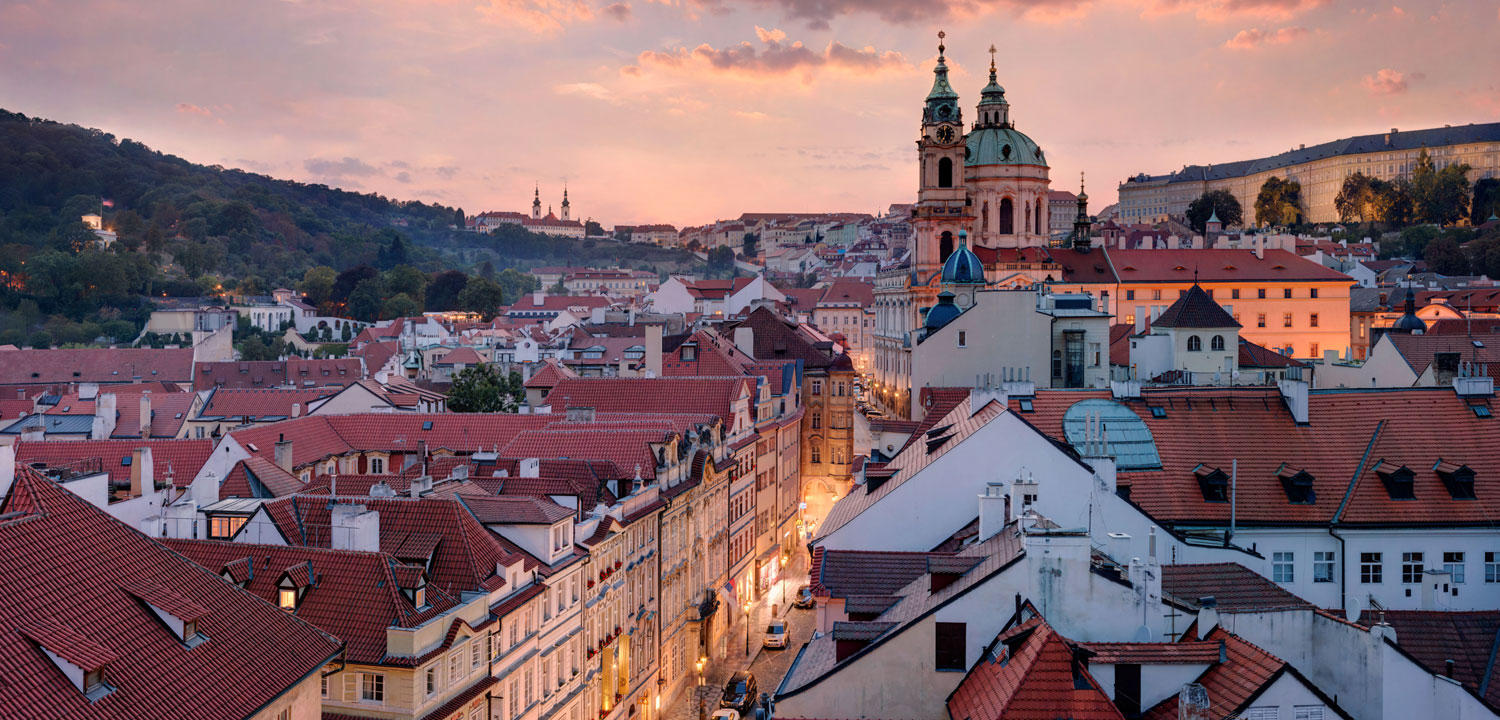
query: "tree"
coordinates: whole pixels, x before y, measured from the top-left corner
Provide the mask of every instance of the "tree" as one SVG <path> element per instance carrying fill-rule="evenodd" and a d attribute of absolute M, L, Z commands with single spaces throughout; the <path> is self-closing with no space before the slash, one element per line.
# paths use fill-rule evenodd
<path fill-rule="evenodd" d="M 567 295 L 569 291 L 564 283 L 563 278 L 560 277 L 557 282 L 548 288 L 547 292 L 551 295 Z"/>
<path fill-rule="evenodd" d="M 380 320 L 386 292 L 384 284 L 380 279 L 371 277 L 360 281 L 349 295 L 346 306 L 347 312 L 353 318 L 368 322 Z"/>
<path fill-rule="evenodd" d="M 383 306 L 382 317 L 389 318 L 412 317 L 421 314 L 421 305 L 409 295 L 405 293 L 397 293 L 386 300 Z"/>
<path fill-rule="evenodd" d="M 274 360 L 278 357 L 272 355 L 270 348 L 259 336 L 250 336 L 240 343 L 239 351 L 241 360 L 252 361 Z"/>
<path fill-rule="evenodd" d="M 427 288 L 425 300 L 427 311 L 445 311 L 457 309 L 459 305 L 458 298 L 469 281 L 469 276 L 458 270 L 449 270 L 437 274 Z"/>
<path fill-rule="evenodd" d="M 1422 257 L 1431 271 L 1444 275 L 1464 275 L 1469 274 L 1469 260 L 1464 251 L 1454 239 L 1446 237 L 1440 237 L 1428 243 L 1425 248 Z"/>
<path fill-rule="evenodd" d="M 1466 164 L 1451 164 L 1438 171 L 1424 149 L 1419 156 L 1411 181 L 1411 193 L 1418 221 L 1446 225 L 1452 224 L 1469 214 L 1469 185 L 1466 174 L 1471 168 Z"/>
<path fill-rule="evenodd" d="M 744 256 L 748 258 L 752 258 L 758 255 L 758 236 L 754 233 L 747 233 L 743 236 L 742 245 L 742 251 Z"/>
<path fill-rule="evenodd" d="M 419 313 L 429 279 L 425 273 L 409 265 L 399 265 L 384 273 L 383 277 L 388 293 L 395 294 L 404 294 L 417 303 Z"/>
<path fill-rule="evenodd" d="M 1430 225 L 1418 225 L 1404 229 L 1400 234 L 1401 243 L 1403 254 L 1409 258 L 1424 258 L 1428 244 L 1438 238 L 1440 232 L 1437 228 Z"/>
<path fill-rule="evenodd" d="M 722 273 L 728 271 L 732 271 L 734 267 L 735 255 L 732 249 L 726 246 L 721 246 L 709 252 L 707 258 L 707 264 L 710 273 Z"/>
<path fill-rule="evenodd" d="M 540 281 L 533 275 L 512 268 L 508 268 L 497 275 L 495 279 L 501 287 L 505 298 L 510 298 L 513 303 L 523 296 L 540 289 Z"/>
<path fill-rule="evenodd" d="M 1186 211 L 1186 218 L 1190 227 L 1199 233 L 1205 232 L 1206 223 L 1210 217 L 1216 214 L 1223 227 L 1237 226 L 1241 224 L 1243 218 L 1241 205 L 1231 192 L 1222 189 L 1208 192 L 1191 202 Z"/>
<path fill-rule="evenodd" d="M 484 320 L 488 320 L 494 317 L 499 306 L 503 304 L 504 298 L 503 290 L 498 283 L 482 278 L 471 278 L 458 297 L 458 305 L 460 309 L 479 313 Z"/>
<path fill-rule="evenodd" d="M 51 347 L 53 343 L 53 337 L 51 333 L 46 330 L 39 330 L 31 334 L 29 341 L 30 346 L 37 349 L 47 349 Z"/>
<path fill-rule="evenodd" d="M 524 385 L 518 372 L 512 372 L 503 378 L 491 364 L 480 364 L 465 368 L 455 376 L 449 389 L 447 406 L 450 411 L 463 413 L 482 412 L 515 412 L 524 397 Z"/>
<path fill-rule="evenodd" d="M 330 267 L 321 265 L 310 268 L 305 272 L 299 288 L 314 307 L 329 301 L 337 276 L 336 271 Z"/>
<path fill-rule="evenodd" d="M 78 221 L 66 222 L 54 229 L 48 243 L 52 248 L 65 252 L 78 253 L 90 246 L 98 239 L 97 235 L 86 225 Z"/>
<path fill-rule="evenodd" d="M 467 223 L 466 216 L 462 208 L 457 208 L 454 212 L 453 221 L 454 227 L 461 230 L 466 227 Z"/>
<path fill-rule="evenodd" d="M 1267 179 L 1260 189 L 1255 202 L 1256 222 L 1261 225 L 1295 225 L 1301 215 L 1300 181 L 1286 180 L 1274 176 Z"/>
<path fill-rule="evenodd" d="M 603 236 L 605 234 L 601 224 L 591 219 L 585 221 L 585 232 L 586 236 L 593 237 Z"/>
<path fill-rule="evenodd" d="M 334 303 L 343 303 L 347 301 L 357 285 L 363 281 L 370 279 L 378 278 L 379 272 L 374 268 L 364 263 L 350 268 L 338 274 L 330 290 L 328 301 Z"/>
<path fill-rule="evenodd" d="M 1484 178 L 1477 181 L 1473 187 L 1470 216 L 1472 225 L 1478 226 L 1486 222 L 1491 215 L 1500 216 L 1500 179 L 1490 178 Z"/>

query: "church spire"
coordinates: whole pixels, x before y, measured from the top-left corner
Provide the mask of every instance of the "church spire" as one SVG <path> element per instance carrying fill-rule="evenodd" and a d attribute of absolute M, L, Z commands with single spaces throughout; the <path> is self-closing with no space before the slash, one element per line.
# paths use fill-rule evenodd
<path fill-rule="evenodd" d="M 945 56 L 946 47 L 943 43 L 946 34 L 942 30 L 938 34 L 939 42 L 939 54 L 934 71 L 935 77 L 933 86 L 926 99 L 924 114 L 924 122 L 958 121 L 960 113 L 957 103 L 959 97 L 949 82 Z"/>
<path fill-rule="evenodd" d="M 1005 97 L 1005 90 L 997 81 L 997 67 L 995 57 L 998 49 L 992 44 L 989 49 L 991 60 L 988 83 L 981 92 L 981 100 L 978 106 L 979 116 L 979 125 L 984 126 L 1005 126 L 1009 125 L 1008 112 L 1008 102 Z"/>
<path fill-rule="evenodd" d="M 532 219 L 541 219 L 541 205 L 539 197 L 539 183 L 534 189 L 534 199 L 532 205 Z"/>
<path fill-rule="evenodd" d="M 1091 222 L 1087 210 L 1087 203 L 1088 197 L 1085 190 L 1084 173 L 1080 171 L 1080 191 L 1077 196 L 1073 238 L 1073 244 L 1076 249 L 1087 251 L 1091 246 Z"/>
<path fill-rule="evenodd" d="M 564 194 L 561 205 L 561 215 L 560 219 L 566 221 L 570 220 L 570 203 L 568 197 L 568 192 L 565 184 Z"/>

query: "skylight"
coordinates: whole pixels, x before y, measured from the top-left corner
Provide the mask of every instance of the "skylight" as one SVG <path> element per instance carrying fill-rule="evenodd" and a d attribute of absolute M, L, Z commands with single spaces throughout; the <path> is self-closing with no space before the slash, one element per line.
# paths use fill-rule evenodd
<path fill-rule="evenodd" d="M 1105 399 L 1087 399 L 1074 404 L 1065 413 L 1063 424 L 1067 441 L 1082 453 L 1085 447 L 1086 419 L 1089 415 L 1097 415 L 1107 443 L 1107 451 L 1115 457 L 1119 470 L 1155 469 L 1161 467 L 1161 461 L 1150 430 L 1137 414 L 1120 403 Z"/>

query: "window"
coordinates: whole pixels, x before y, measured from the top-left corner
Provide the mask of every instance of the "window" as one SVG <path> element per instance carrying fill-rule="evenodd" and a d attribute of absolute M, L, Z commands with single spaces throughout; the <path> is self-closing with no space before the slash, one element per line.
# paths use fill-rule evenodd
<path fill-rule="evenodd" d="M 945 670 L 960 671 L 965 671 L 966 641 L 966 623 L 936 622 L 935 627 L 935 669 L 941 671 Z"/>
<path fill-rule="evenodd" d="M 1402 584 L 1416 584 L 1421 582 L 1423 573 L 1423 552 L 1407 552 L 1402 554 Z"/>
<path fill-rule="evenodd" d="M 95 669 L 88 672 L 85 676 L 83 687 L 86 694 L 90 691 L 103 685 L 104 683 L 102 676 L 102 669 Z"/>
<path fill-rule="evenodd" d="M 811 382 L 811 395 L 822 395 L 823 384 L 821 379 L 813 379 Z"/>
<path fill-rule="evenodd" d="M 1284 291 L 1284 299 L 1291 299 L 1293 296 L 1293 292 L 1291 288 L 1285 288 Z"/>
<path fill-rule="evenodd" d="M 292 708 L 289 706 L 279 711 L 277 715 L 277 720 L 291 720 L 292 716 Z"/>
<path fill-rule="evenodd" d="M 425 696 L 430 697 L 440 689 L 438 683 L 438 666 L 435 664 L 425 669 L 424 673 L 425 685 Z"/>
<path fill-rule="evenodd" d="M 1152 291 L 1153 295 L 1152 300 L 1161 300 L 1161 289 L 1157 289 Z"/>
<path fill-rule="evenodd" d="M 1257 316 L 1257 327 L 1262 328 L 1266 327 L 1266 313 L 1259 313 Z"/>
<path fill-rule="evenodd" d="M 1311 313 L 1309 317 L 1309 323 L 1310 327 L 1319 327 L 1319 317 L 1317 313 Z"/>
<path fill-rule="evenodd" d="M 1319 292 L 1317 288 L 1310 288 L 1310 298 L 1318 298 L 1318 292 Z"/>
<path fill-rule="evenodd" d="M 1334 583 L 1335 563 L 1335 553 L 1331 551 L 1314 551 L 1313 583 Z"/>
<path fill-rule="evenodd" d="M 1360 575 L 1362 584 L 1379 584 L 1383 582 L 1383 574 L 1382 553 L 1361 553 L 1361 564 Z"/>
<path fill-rule="evenodd" d="M 1283 322 L 1283 328 L 1289 328 L 1293 327 L 1293 313 L 1284 313 Z"/>
<path fill-rule="evenodd" d="M 1240 299 L 1240 289 L 1231 289 L 1231 299 Z"/>
<path fill-rule="evenodd" d="M 371 474 L 384 474 L 384 458 L 371 458 L 369 462 L 369 469 Z"/>
<path fill-rule="evenodd" d="M 1324 720 L 1324 706 L 1319 705 L 1317 706 L 1294 706 L 1294 720 Z"/>
<path fill-rule="evenodd" d="M 1258 299 L 1266 299 L 1267 295 L 1266 289 L 1260 288 L 1258 291 Z"/>
<path fill-rule="evenodd" d="M 328 697 L 328 676 L 325 675 L 321 677 L 320 690 L 320 695 L 323 699 Z"/>
<path fill-rule="evenodd" d="M 477 669 L 483 664 L 484 658 L 484 650 L 487 644 L 480 639 L 476 639 L 471 646 L 471 669 Z"/>
<path fill-rule="evenodd" d="M 1484 553 L 1485 571 L 1485 583 L 1500 583 L 1500 553 L 1489 551 Z"/>
<path fill-rule="evenodd" d="M 1272 567 L 1273 573 L 1273 581 L 1279 583 L 1289 583 L 1294 582 L 1295 577 L 1294 570 L 1294 552 L 1275 552 L 1273 555 L 1273 563 Z"/>
<path fill-rule="evenodd" d="M 1465 581 L 1465 552 L 1443 552 L 1443 569 L 1449 573 L 1450 577 L 1450 582 L 1454 584 L 1463 584 Z"/>
<path fill-rule="evenodd" d="M 1216 335 L 1211 340 L 1211 350 L 1216 351 L 1223 351 L 1225 347 L 1224 337 Z"/>
<path fill-rule="evenodd" d="M 1187 350 L 1194 352 L 1202 350 L 1200 337 L 1196 335 L 1193 335 L 1188 338 L 1187 345 Z"/>
<path fill-rule="evenodd" d="M 1126 291 L 1126 300 L 1135 300 L 1135 290 L 1131 289 Z"/>
<path fill-rule="evenodd" d="M 815 464 L 822 463 L 820 447 L 816 444 L 811 445 L 811 462 Z"/>
<path fill-rule="evenodd" d="M 819 429 L 822 427 L 821 414 L 820 412 L 815 412 L 811 414 L 811 429 Z"/>
<path fill-rule="evenodd" d="M 966 347 L 966 331 L 958 331 L 957 338 L 957 346 L 961 348 Z"/>
<path fill-rule="evenodd" d="M 245 523 L 248 518 L 235 516 L 215 516 L 210 519 L 210 537 L 217 539 L 227 539 L 232 538 Z"/>
<path fill-rule="evenodd" d="M 1244 720 L 1279 720 L 1279 706 L 1262 706 L 1248 708 L 1240 717 Z"/>
<path fill-rule="evenodd" d="M 372 673 L 361 673 L 359 677 L 360 681 L 360 688 L 359 699 L 363 702 L 384 703 L 384 692 L 383 675 Z"/>
<path fill-rule="evenodd" d="M 282 609 L 290 611 L 295 610 L 296 606 L 297 594 L 295 588 L 280 588 L 278 595 L 278 604 Z"/>
<path fill-rule="evenodd" d="M 1135 326 L 1135 314 L 1130 314 L 1126 316 L 1125 324 L 1128 326 L 1133 327 Z"/>
<path fill-rule="evenodd" d="M 1310 343 L 1309 348 L 1309 356 L 1315 358 L 1320 356 L 1320 347 L 1319 343 Z"/>

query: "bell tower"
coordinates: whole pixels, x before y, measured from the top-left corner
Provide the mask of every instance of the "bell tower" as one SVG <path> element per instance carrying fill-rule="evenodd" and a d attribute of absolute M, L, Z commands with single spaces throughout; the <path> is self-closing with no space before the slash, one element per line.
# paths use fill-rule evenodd
<path fill-rule="evenodd" d="M 945 55 L 944 32 L 939 32 L 939 54 L 934 72 L 934 84 L 924 102 L 920 138 L 917 142 L 919 154 L 919 190 L 912 221 L 915 244 L 913 266 L 918 282 L 926 284 L 956 247 L 958 234 L 967 228 L 969 221 L 964 178 L 965 136 L 959 97 L 949 82 Z"/>
<path fill-rule="evenodd" d="M 570 220 L 570 203 L 568 197 L 568 192 L 565 185 L 563 200 L 562 198 L 560 220 L 565 221 Z"/>
<path fill-rule="evenodd" d="M 541 205 L 539 197 L 539 185 L 534 190 L 534 199 L 532 205 L 532 219 L 541 219 Z"/>

